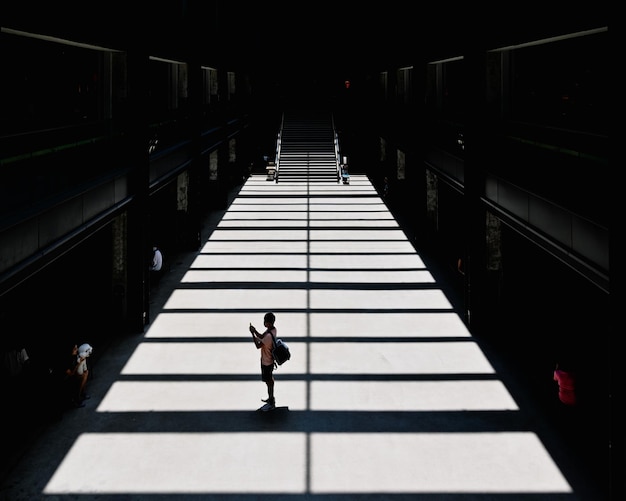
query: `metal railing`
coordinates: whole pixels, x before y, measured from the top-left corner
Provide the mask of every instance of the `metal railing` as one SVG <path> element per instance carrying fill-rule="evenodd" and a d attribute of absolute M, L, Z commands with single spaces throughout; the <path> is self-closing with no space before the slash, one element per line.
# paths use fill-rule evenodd
<path fill-rule="evenodd" d="M 336 162 L 336 166 L 337 182 L 340 182 L 342 174 L 341 162 L 341 158 L 338 135 L 336 131 L 334 131 L 334 145 Z"/>

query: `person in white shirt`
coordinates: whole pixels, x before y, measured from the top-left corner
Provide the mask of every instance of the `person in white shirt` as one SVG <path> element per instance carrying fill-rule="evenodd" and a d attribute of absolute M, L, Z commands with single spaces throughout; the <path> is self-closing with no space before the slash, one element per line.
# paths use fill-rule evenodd
<path fill-rule="evenodd" d="M 150 268 L 151 271 L 160 271 L 162 267 L 163 261 L 163 257 L 161 252 L 156 245 L 153 248 L 153 255 Z"/>
<path fill-rule="evenodd" d="M 157 246 L 153 246 L 153 253 L 152 258 L 149 269 L 151 282 L 155 285 L 159 283 L 162 275 L 163 257 L 162 253 Z"/>

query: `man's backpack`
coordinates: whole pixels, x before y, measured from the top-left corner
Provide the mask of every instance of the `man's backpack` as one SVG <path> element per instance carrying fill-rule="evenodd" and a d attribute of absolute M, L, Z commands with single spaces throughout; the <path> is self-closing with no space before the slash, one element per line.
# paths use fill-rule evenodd
<path fill-rule="evenodd" d="M 281 365 L 285 362 L 291 358 L 290 350 L 287 344 L 283 342 L 279 337 L 278 339 L 272 334 L 274 345 L 272 352 L 273 357 L 276 364 Z"/>

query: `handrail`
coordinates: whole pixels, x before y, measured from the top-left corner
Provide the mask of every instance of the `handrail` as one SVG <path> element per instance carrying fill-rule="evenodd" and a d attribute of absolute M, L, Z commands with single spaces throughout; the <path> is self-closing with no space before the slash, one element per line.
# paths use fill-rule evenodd
<path fill-rule="evenodd" d="M 281 137 L 282 133 L 282 129 L 278 134 L 277 139 L 277 145 L 275 159 L 275 177 L 276 181 L 278 181 L 280 158 L 282 143 Z"/>
<path fill-rule="evenodd" d="M 280 163 L 280 159 L 282 144 L 282 133 L 284 126 L 284 111 L 281 118 L 281 123 L 277 138 L 277 142 L 275 160 L 275 179 L 276 183 L 278 183 Z"/>
<path fill-rule="evenodd" d="M 334 135 L 334 144 L 335 150 L 336 164 L 337 182 L 340 182 L 341 178 L 342 171 L 341 166 L 341 159 L 339 147 L 339 141 L 337 132 L 335 130 Z"/>
<path fill-rule="evenodd" d="M 337 182 L 341 182 L 341 176 L 342 172 L 341 165 L 341 158 L 339 144 L 339 139 L 335 123 L 335 119 L 334 115 L 331 115 L 332 125 L 334 136 L 334 145 L 336 162 L 336 166 Z"/>

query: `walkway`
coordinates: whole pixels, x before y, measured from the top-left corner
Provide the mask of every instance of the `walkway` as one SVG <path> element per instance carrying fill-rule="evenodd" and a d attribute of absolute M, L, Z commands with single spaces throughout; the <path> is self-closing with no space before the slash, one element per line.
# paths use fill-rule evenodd
<path fill-rule="evenodd" d="M 572 482 L 582 478 L 555 444 L 544 442 L 545 428 L 532 407 L 522 406 L 511 394 L 506 377 L 466 329 L 445 290 L 421 259 L 366 177 L 352 173 L 350 186 L 336 183 L 269 182 L 264 174 L 250 176 L 226 212 L 212 215 L 201 250 L 179 256 L 153 296 L 152 322 L 143 334 L 117 339 L 97 363 L 86 408 L 70 411 L 43 434 L 2 485 L 2 498 L 13 501 L 41 499 L 205 500 L 304 499 L 457 499 L 461 500 L 592 499 L 573 491 Z M 249 322 L 261 329 L 265 311 L 276 312 L 278 333 L 291 347 L 292 359 L 276 370 L 276 403 L 289 409 L 265 414 L 256 411 L 267 391 L 260 379 L 259 355 L 248 331 Z"/>

